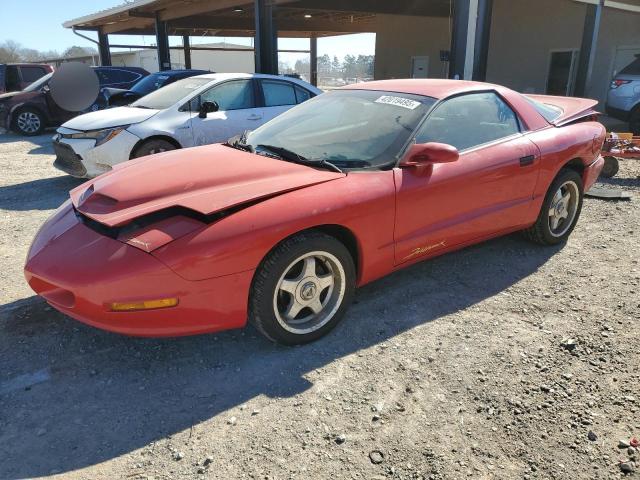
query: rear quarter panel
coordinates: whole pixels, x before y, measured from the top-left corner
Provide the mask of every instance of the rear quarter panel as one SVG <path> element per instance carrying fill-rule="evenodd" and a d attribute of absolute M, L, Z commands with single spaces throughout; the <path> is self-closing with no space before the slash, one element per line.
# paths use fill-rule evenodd
<path fill-rule="evenodd" d="M 541 160 L 539 178 L 534 194 L 531 213 L 531 222 L 535 221 L 546 193 L 551 183 L 561 169 L 574 159 L 583 167 L 587 167 L 598 159 L 606 136 L 606 130 L 602 124 L 590 121 L 577 123 L 558 127 L 548 127 L 528 134 L 528 138 L 538 146 L 541 152 Z"/>
<path fill-rule="evenodd" d="M 359 252 L 357 263 L 359 267 L 358 284 L 363 284 L 387 273 L 393 269 L 393 233 L 395 206 L 395 189 L 392 170 L 380 172 L 352 173 L 343 178 L 280 195 L 251 206 L 210 225 L 206 228 L 175 241 L 153 252 L 153 255 L 188 280 L 200 280 L 255 269 L 270 250 L 283 240 L 302 230 L 324 225 L 339 225 L 348 229 L 355 237 Z"/>

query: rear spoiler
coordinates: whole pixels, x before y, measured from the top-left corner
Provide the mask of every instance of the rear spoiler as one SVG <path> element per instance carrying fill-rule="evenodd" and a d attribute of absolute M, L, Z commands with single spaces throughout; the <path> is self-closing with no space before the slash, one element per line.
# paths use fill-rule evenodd
<path fill-rule="evenodd" d="M 561 109 L 562 113 L 555 119 L 549 123 L 557 127 L 563 126 L 581 119 L 600 114 L 595 108 L 598 103 L 597 100 L 582 98 L 558 96 L 542 95 L 527 94 L 526 97 L 541 103 L 550 105 Z"/>

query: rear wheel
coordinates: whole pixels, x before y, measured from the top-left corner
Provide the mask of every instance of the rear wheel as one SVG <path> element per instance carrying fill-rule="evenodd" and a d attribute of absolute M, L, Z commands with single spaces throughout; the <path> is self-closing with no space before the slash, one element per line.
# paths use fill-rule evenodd
<path fill-rule="evenodd" d="M 630 114 L 629 122 L 629 126 L 634 135 L 640 135 L 640 106 L 637 106 Z"/>
<path fill-rule="evenodd" d="M 30 108 L 25 108 L 20 110 L 14 115 L 13 122 L 13 130 L 17 133 L 28 136 L 33 136 L 41 134 L 43 132 L 45 125 L 45 120 L 41 113 L 38 110 Z"/>
<path fill-rule="evenodd" d="M 304 344 L 322 337 L 337 325 L 351 301 L 355 286 L 355 267 L 351 255 L 345 246 L 335 238 L 319 232 L 307 232 L 293 237 L 283 242 L 268 255 L 256 272 L 250 295 L 250 321 L 260 332 L 273 341 L 288 345 Z"/>
<path fill-rule="evenodd" d="M 176 149 L 175 145 L 165 140 L 161 139 L 152 139 L 142 143 L 139 147 L 136 148 L 133 154 L 132 158 L 137 158 L 145 156 L 172 150 Z"/>
<path fill-rule="evenodd" d="M 619 169 L 619 163 L 616 157 L 610 156 L 604 156 L 604 165 L 601 174 L 603 177 L 610 178 L 616 175 Z"/>
<path fill-rule="evenodd" d="M 524 232 L 525 236 L 532 241 L 544 245 L 554 245 L 566 241 L 576 225 L 581 211 L 583 199 L 583 184 L 580 175 L 572 169 L 562 169 L 550 186 L 543 202 L 541 210 L 535 224 Z"/>

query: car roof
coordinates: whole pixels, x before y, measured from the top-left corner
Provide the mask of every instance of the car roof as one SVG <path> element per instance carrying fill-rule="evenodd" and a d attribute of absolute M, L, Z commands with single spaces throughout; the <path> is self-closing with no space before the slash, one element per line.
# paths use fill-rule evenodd
<path fill-rule="evenodd" d="M 191 74 L 195 75 L 202 74 L 209 74 L 208 70 L 192 69 L 180 69 L 176 70 L 167 70 L 155 72 L 150 75 L 159 75 L 174 76 L 186 74 Z"/>
<path fill-rule="evenodd" d="M 280 75 L 263 74 L 255 73 L 251 74 L 247 73 L 208 73 L 203 75 L 199 75 L 192 78 L 201 78 L 219 81 L 232 79 L 255 78 L 264 78 L 281 80 L 285 80 L 305 86 L 307 88 L 314 87 L 303 80 L 292 77 Z"/>
<path fill-rule="evenodd" d="M 396 79 L 392 80 L 383 80 L 359 83 L 345 86 L 338 89 L 378 90 L 420 95 L 440 99 L 461 93 L 482 90 L 493 90 L 504 89 L 504 87 L 488 83 L 471 81 L 443 79 Z"/>

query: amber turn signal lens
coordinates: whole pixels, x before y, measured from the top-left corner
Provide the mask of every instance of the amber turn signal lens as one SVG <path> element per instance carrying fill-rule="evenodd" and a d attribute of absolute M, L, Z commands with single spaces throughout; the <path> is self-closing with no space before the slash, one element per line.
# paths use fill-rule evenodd
<path fill-rule="evenodd" d="M 166 308 L 173 307 L 178 305 L 178 298 L 165 298 L 163 299 L 149 300 L 137 302 L 114 302 L 109 305 L 111 311 L 129 311 L 142 310 Z"/>

